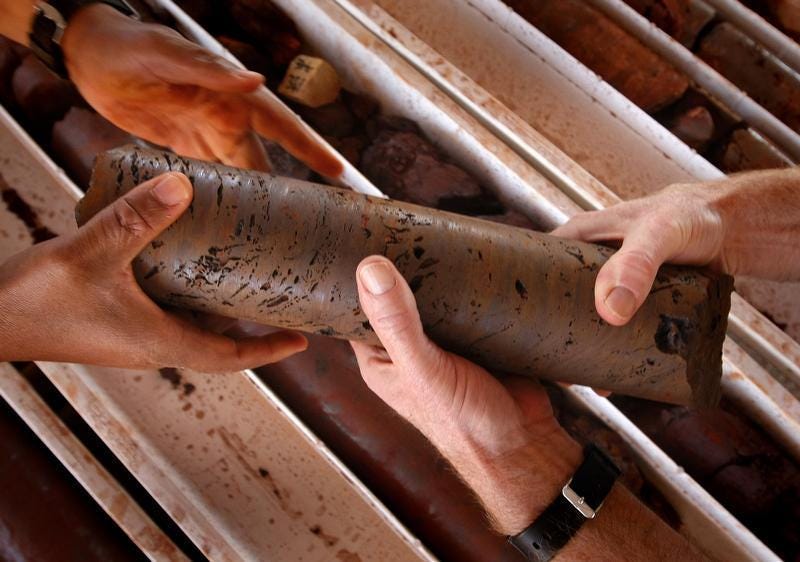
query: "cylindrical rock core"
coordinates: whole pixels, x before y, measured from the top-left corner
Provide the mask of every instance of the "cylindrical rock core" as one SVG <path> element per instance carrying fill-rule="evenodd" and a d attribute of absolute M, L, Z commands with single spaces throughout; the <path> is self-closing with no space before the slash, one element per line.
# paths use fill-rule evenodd
<path fill-rule="evenodd" d="M 587 385 L 620 393 L 673 403 L 706 406 L 718 401 L 722 352 L 733 279 L 692 268 L 663 267 L 646 302 L 628 325 L 614 328 L 600 319 L 594 307 L 594 283 L 599 268 L 614 251 L 602 246 L 566 240 L 531 231 L 390 200 L 368 197 L 355 192 L 183 158 L 168 153 L 129 145 L 98 156 L 90 189 L 77 208 L 80 224 L 139 183 L 171 170 L 186 174 L 194 186 L 194 198 L 189 210 L 134 261 L 135 275 L 146 292 L 161 303 L 265 323 L 274 326 L 380 344 L 359 306 L 355 277 L 356 265 L 368 255 L 381 254 L 393 261 L 414 292 L 427 335 L 444 348 L 473 360 L 490 370 Z"/>

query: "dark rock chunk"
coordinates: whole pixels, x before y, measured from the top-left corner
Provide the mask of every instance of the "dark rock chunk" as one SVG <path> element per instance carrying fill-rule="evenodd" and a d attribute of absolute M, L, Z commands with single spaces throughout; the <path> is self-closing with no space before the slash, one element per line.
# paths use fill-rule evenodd
<path fill-rule="evenodd" d="M 384 130 L 363 153 L 361 161 L 362 171 L 377 187 L 393 198 L 407 201 L 431 207 L 439 207 L 443 200 L 476 198 L 482 195 L 482 191 L 477 182 L 464 171 L 446 160 L 440 152 L 430 143 L 415 133 L 389 130 Z"/>

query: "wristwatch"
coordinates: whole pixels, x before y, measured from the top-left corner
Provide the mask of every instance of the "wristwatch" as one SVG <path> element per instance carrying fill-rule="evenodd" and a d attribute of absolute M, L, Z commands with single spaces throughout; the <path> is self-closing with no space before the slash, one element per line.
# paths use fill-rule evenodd
<path fill-rule="evenodd" d="M 50 0 L 37 2 L 34 8 L 34 16 L 32 28 L 29 36 L 31 49 L 42 61 L 55 71 L 61 74 L 66 74 L 63 58 L 63 54 L 60 46 L 67 23 L 72 15 L 84 6 L 98 2 L 112 6 L 127 16 L 139 19 L 139 14 L 124 0 Z"/>
<path fill-rule="evenodd" d="M 584 460 L 572 477 L 562 489 L 558 496 L 545 510 L 533 524 L 519 534 L 509 538 L 509 542 L 515 547 L 529 560 L 543 562 L 551 560 L 560 549 L 564 547 L 579 530 L 586 520 L 595 518 L 621 471 L 609 457 L 599 447 L 590 443 L 584 448 Z"/>

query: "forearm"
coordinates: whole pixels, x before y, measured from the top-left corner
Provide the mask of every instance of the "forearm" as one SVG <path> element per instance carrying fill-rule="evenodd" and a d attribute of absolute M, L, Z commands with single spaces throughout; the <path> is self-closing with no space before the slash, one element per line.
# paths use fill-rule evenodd
<path fill-rule="evenodd" d="M 621 484 L 617 483 L 607 498 L 601 511 L 594 520 L 588 520 L 568 545 L 563 548 L 556 560 L 585 561 L 614 561 L 622 559 L 629 561 L 674 560 L 690 562 L 708 559 L 691 546 L 686 540 L 670 527 Z"/>
<path fill-rule="evenodd" d="M 724 270 L 734 274 L 750 275 L 779 280 L 800 280 L 800 169 L 790 168 L 782 170 L 769 170 L 735 175 L 717 183 L 711 195 L 711 207 L 720 215 L 725 233 L 720 265 Z"/>
<path fill-rule="evenodd" d="M 28 44 L 28 34 L 30 30 L 34 13 L 34 6 L 35 2 L 32 0 L 6 0 L 0 3 L 0 34 L 4 35 L 24 45 Z"/>
<path fill-rule="evenodd" d="M 517 534 L 531 524 L 557 496 L 561 489 L 578 467 L 582 458 L 581 447 L 560 428 L 549 435 L 499 458 L 493 458 L 485 452 L 459 439 L 442 440 L 437 446 L 479 498 L 497 531 L 507 535 Z M 672 560 L 704 560 L 703 556 L 693 549 L 689 543 L 632 495 L 623 485 L 616 483 L 596 519 L 587 521 L 578 533 L 559 554 L 558 560 Z"/>

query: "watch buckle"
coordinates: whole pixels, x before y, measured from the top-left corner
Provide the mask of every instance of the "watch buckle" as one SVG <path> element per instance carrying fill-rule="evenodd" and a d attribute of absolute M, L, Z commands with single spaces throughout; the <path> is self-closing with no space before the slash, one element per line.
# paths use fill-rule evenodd
<path fill-rule="evenodd" d="M 66 26 L 66 21 L 60 12 L 52 5 L 47 2 L 38 2 L 34 8 L 34 13 L 43 15 L 52 22 L 55 27 L 52 37 L 52 41 L 57 45 L 60 45 Z"/>
<path fill-rule="evenodd" d="M 570 486 L 572 479 L 562 488 L 562 496 L 582 515 L 587 519 L 593 519 L 596 515 L 597 511 L 587 504 L 584 497 L 578 495 Z"/>

